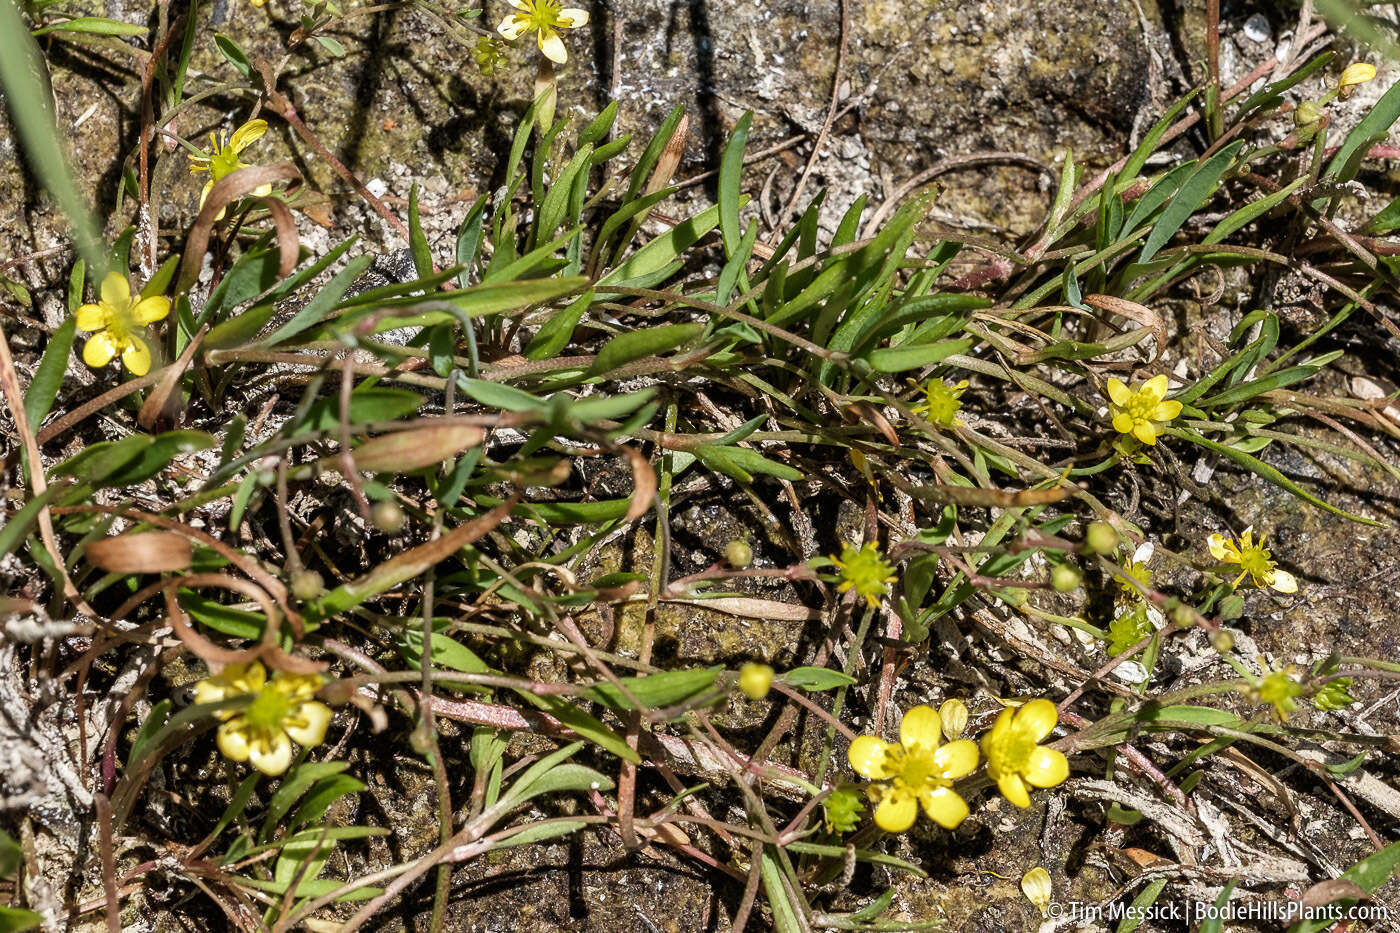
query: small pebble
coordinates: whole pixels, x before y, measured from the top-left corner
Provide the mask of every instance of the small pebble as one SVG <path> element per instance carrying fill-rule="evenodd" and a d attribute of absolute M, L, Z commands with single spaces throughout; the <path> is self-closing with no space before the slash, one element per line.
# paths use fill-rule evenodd
<path fill-rule="evenodd" d="M 1268 40 L 1272 34 L 1268 18 L 1261 13 L 1255 13 L 1246 20 L 1242 30 L 1245 37 L 1254 42 L 1263 42 Z"/>

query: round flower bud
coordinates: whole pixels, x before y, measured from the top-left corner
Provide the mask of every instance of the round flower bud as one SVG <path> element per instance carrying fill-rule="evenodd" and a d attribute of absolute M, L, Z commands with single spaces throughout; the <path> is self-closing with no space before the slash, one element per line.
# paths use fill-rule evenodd
<path fill-rule="evenodd" d="M 1234 646 L 1234 638 L 1230 631 L 1225 629 L 1222 629 L 1211 636 L 1211 645 L 1218 652 L 1222 654 L 1228 653 Z"/>
<path fill-rule="evenodd" d="M 1052 567 L 1050 578 L 1050 583 L 1055 592 L 1068 593 L 1079 587 L 1082 581 L 1082 575 L 1078 569 L 1068 564 L 1057 564 Z"/>
<path fill-rule="evenodd" d="M 1305 101 L 1300 103 L 1294 113 L 1294 124 L 1299 127 L 1310 126 L 1320 121 L 1323 115 L 1321 107 L 1315 101 Z"/>
<path fill-rule="evenodd" d="M 293 595 L 299 600 L 306 601 L 314 599 L 321 595 L 324 591 L 323 577 L 316 571 L 303 568 L 292 573 L 290 582 Z"/>
<path fill-rule="evenodd" d="M 752 548 L 747 542 L 735 538 L 726 545 L 724 554 L 726 562 L 735 569 L 743 569 L 748 567 L 752 562 L 754 556 Z"/>
<path fill-rule="evenodd" d="M 774 677 L 774 671 L 769 665 L 751 662 L 743 665 L 739 671 L 738 685 L 740 690 L 751 700 L 761 700 L 769 693 Z"/>
<path fill-rule="evenodd" d="M 1105 521 L 1095 521 L 1090 524 L 1086 530 L 1082 546 L 1083 551 L 1090 554 L 1109 554 L 1116 550 L 1119 544 L 1119 535 L 1112 525 Z"/>
<path fill-rule="evenodd" d="M 406 523 L 406 517 L 398 504 L 390 500 L 386 500 L 375 503 L 371 511 L 371 521 L 375 527 L 388 534 L 396 534 L 401 531 Z"/>
<path fill-rule="evenodd" d="M 1196 615 L 1190 607 L 1184 604 L 1179 604 L 1171 610 L 1171 620 L 1176 627 L 1184 629 L 1190 627 L 1195 623 Z"/>

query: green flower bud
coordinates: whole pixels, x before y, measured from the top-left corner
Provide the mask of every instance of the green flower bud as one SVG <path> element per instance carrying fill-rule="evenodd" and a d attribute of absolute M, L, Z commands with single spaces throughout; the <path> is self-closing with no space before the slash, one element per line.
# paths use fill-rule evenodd
<path fill-rule="evenodd" d="M 743 665 L 739 673 L 738 684 L 739 688 L 749 699 L 757 701 L 763 699 L 769 693 L 774 677 L 774 671 L 769 665 L 751 662 Z"/>
<path fill-rule="evenodd" d="M 732 567 L 736 569 L 743 569 L 749 567 L 754 557 L 752 548 L 747 542 L 736 539 L 727 544 L 725 550 L 725 560 Z"/>
<path fill-rule="evenodd" d="M 1109 554 L 1115 551 L 1119 545 L 1119 535 L 1112 525 L 1104 521 L 1094 521 L 1087 527 L 1081 550 L 1088 554 Z"/>
<path fill-rule="evenodd" d="M 388 500 L 375 503 L 371 511 L 371 522 L 375 527 L 388 534 L 397 534 L 403 529 L 406 523 L 406 518 L 401 508 L 396 502 Z"/>
<path fill-rule="evenodd" d="M 1050 583 L 1055 592 L 1068 593 L 1079 587 L 1082 581 L 1082 574 L 1077 568 L 1068 564 L 1057 564 L 1052 567 L 1050 578 Z"/>
<path fill-rule="evenodd" d="M 303 568 L 293 573 L 290 581 L 292 594 L 299 600 L 308 601 L 317 598 L 324 592 L 324 585 L 322 576 L 316 571 Z"/>

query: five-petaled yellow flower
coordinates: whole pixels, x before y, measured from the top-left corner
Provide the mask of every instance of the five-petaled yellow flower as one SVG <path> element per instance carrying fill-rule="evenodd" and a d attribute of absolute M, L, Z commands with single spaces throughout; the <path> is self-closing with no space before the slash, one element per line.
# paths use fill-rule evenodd
<path fill-rule="evenodd" d="M 871 786 L 870 799 L 877 801 L 873 819 L 880 828 L 889 832 L 902 832 L 912 827 L 920 805 L 928 817 L 946 829 L 956 828 L 969 813 L 968 806 L 952 787 L 954 781 L 966 776 L 977 768 L 979 756 L 977 746 L 972 740 L 962 739 L 939 745 L 943 724 L 938 712 L 925 704 L 909 709 L 901 721 L 899 743 L 889 743 L 874 735 L 861 735 L 849 746 L 848 757 L 851 767 L 862 776 L 882 783 Z"/>
<path fill-rule="evenodd" d="M 139 332 L 142 327 L 165 318 L 170 310 L 170 300 L 164 297 L 154 296 L 143 299 L 132 295 L 129 281 L 123 274 L 114 271 L 107 274 L 101 283 L 99 301 L 94 304 L 83 304 L 76 311 L 76 326 L 79 330 L 96 332 L 85 342 L 82 359 L 91 367 L 102 368 L 120 353 L 125 368 L 138 377 L 149 372 L 152 357 L 149 347 Z"/>
<path fill-rule="evenodd" d="M 210 147 L 199 154 L 190 156 L 190 170 L 193 175 L 208 171 L 211 177 L 202 190 L 199 203 L 202 208 L 215 184 L 233 171 L 251 166 L 239 160 L 240 154 L 264 135 L 268 128 L 267 122 L 261 119 L 254 119 L 246 122 L 236 129 L 226 142 L 210 131 Z M 265 196 L 273 190 L 269 183 L 255 189 L 252 194 L 256 196 Z M 215 219 L 222 220 L 227 209 L 221 209 Z"/>
<path fill-rule="evenodd" d="M 558 0 L 510 0 L 512 6 L 520 12 L 508 14 L 498 27 L 498 32 L 508 40 L 513 40 L 528 32 L 536 32 L 538 45 L 545 57 L 554 62 L 561 64 L 567 61 L 567 50 L 557 30 L 579 28 L 587 23 L 589 16 L 586 11 L 574 8 L 562 8 Z"/>
<path fill-rule="evenodd" d="M 263 664 L 255 662 L 229 665 L 222 672 L 200 681 L 194 686 L 195 702 L 202 704 L 253 694 L 256 698 L 246 707 L 216 712 L 222 722 L 217 731 L 217 746 L 225 756 L 236 762 L 248 762 L 263 774 L 274 776 L 285 772 L 293 758 L 292 741 L 309 748 L 324 741 L 333 710 L 313 698 L 324 681 L 319 675 L 275 672 L 269 681 Z"/>
<path fill-rule="evenodd" d="M 1057 708 L 1051 701 L 1042 698 L 1029 701 L 1018 709 L 1005 709 L 981 740 L 982 751 L 987 760 L 987 774 L 998 786 L 1003 796 L 1018 807 L 1026 808 L 1030 802 L 1027 784 L 1039 788 L 1053 787 L 1066 780 L 1069 773 L 1067 758 L 1060 751 L 1038 745 L 1051 732 L 1058 720 Z"/>
<path fill-rule="evenodd" d="M 1130 389 L 1121 381 L 1115 378 L 1108 379 L 1106 393 L 1110 401 L 1110 412 L 1113 428 L 1121 434 L 1130 434 L 1143 444 L 1154 445 L 1165 423 L 1175 419 L 1182 411 L 1182 404 L 1175 400 L 1163 400 L 1169 386 L 1166 374 L 1159 374 L 1145 382 L 1135 390 Z"/>
<path fill-rule="evenodd" d="M 1253 526 L 1247 528 L 1237 540 L 1223 537 L 1220 533 L 1211 534 L 1207 542 L 1210 553 L 1217 560 L 1227 564 L 1236 564 L 1241 568 L 1241 572 L 1232 583 L 1236 586 L 1247 576 L 1259 587 L 1270 587 L 1278 592 L 1286 594 L 1297 593 L 1298 587 L 1296 579 L 1291 573 L 1277 568 L 1269 550 L 1264 548 L 1265 535 L 1261 534 L 1257 542 L 1253 540 Z"/>
<path fill-rule="evenodd" d="M 873 545 L 868 542 L 859 548 L 852 544 L 844 544 L 841 555 L 830 558 L 839 570 L 840 584 L 837 589 L 843 593 L 853 589 L 864 598 L 871 608 L 878 607 L 880 599 L 886 595 L 890 584 L 896 579 L 893 568 Z"/>

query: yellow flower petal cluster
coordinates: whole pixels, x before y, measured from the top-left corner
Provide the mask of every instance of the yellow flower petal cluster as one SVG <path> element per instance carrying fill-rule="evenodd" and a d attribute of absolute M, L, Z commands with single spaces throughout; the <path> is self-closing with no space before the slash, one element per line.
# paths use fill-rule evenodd
<path fill-rule="evenodd" d="M 1339 79 L 1338 88 L 1343 89 L 1368 82 L 1374 79 L 1378 72 L 1374 65 L 1363 62 L 1358 62 L 1350 65 L 1343 71 Z"/>
<path fill-rule="evenodd" d="M 102 368 L 119 354 L 126 369 L 136 376 L 144 376 L 151 367 L 151 352 L 140 332 L 144 326 L 164 319 L 169 313 L 171 305 L 168 298 L 155 296 L 142 299 L 132 295 L 130 282 L 123 274 L 114 271 L 107 274 L 101 283 L 98 303 L 80 305 L 75 315 L 77 330 L 95 333 L 85 342 L 82 359 L 92 368 Z"/>
<path fill-rule="evenodd" d="M 859 548 L 852 544 L 844 544 L 841 555 L 830 558 L 839 570 L 840 582 L 838 590 L 843 593 L 854 589 L 872 609 L 878 607 L 880 599 L 886 595 L 890 584 L 896 580 L 893 566 L 887 562 L 873 544 L 867 543 Z"/>
<path fill-rule="evenodd" d="M 961 397 L 968 385 L 968 380 L 962 380 L 951 386 L 937 378 L 931 380 L 922 388 L 925 398 L 923 402 L 913 407 L 912 412 L 924 415 L 931 424 L 947 428 L 951 428 L 962 423 L 957 416 L 962 406 Z"/>
<path fill-rule="evenodd" d="M 1058 716 L 1055 704 L 1046 699 L 1033 699 L 1017 709 L 1005 708 L 981 742 L 982 750 L 987 760 L 987 775 L 996 782 L 1003 796 L 1018 807 L 1028 807 L 1030 801 L 1027 785 L 1042 788 L 1054 787 L 1068 778 L 1068 761 L 1062 752 L 1038 745 L 1056 725 Z"/>
<path fill-rule="evenodd" d="M 979 754 L 975 742 L 963 739 L 940 745 L 943 722 L 938 712 L 925 704 L 909 709 L 902 719 L 899 743 L 889 743 L 874 735 L 861 735 L 849 746 L 848 757 L 851 767 L 862 776 L 877 782 L 870 790 L 872 800 L 877 801 L 873 819 L 880 828 L 889 832 L 902 832 L 913 826 L 920 806 L 931 820 L 948 829 L 956 828 L 969 813 L 968 806 L 952 787 L 953 782 L 971 773 L 978 766 Z"/>
<path fill-rule="evenodd" d="M 1164 400 L 1168 387 L 1168 378 L 1164 373 L 1143 382 L 1137 389 L 1131 389 L 1118 379 L 1110 377 L 1106 388 L 1113 428 L 1121 434 L 1130 435 L 1146 445 L 1154 445 L 1165 424 L 1176 418 L 1182 412 L 1182 404 L 1175 400 Z"/>
<path fill-rule="evenodd" d="M 1239 565 L 1241 572 L 1232 583 L 1237 587 L 1247 575 L 1257 587 L 1269 587 L 1281 593 L 1292 594 L 1298 591 L 1297 579 L 1290 573 L 1277 568 L 1269 550 L 1264 548 L 1265 535 L 1261 534 L 1257 542 L 1253 540 L 1252 526 L 1244 530 L 1238 539 L 1226 538 L 1217 532 L 1209 536 L 1207 543 L 1211 555 L 1221 563 Z"/>
<path fill-rule="evenodd" d="M 202 208 L 215 184 L 235 170 L 251 167 L 240 159 L 240 154 L 263 136 L 268 128 L 267 122 L 261 119 L 253 119 L 246 122 L 237 128 L 226 141 L 210 132 L 210 146 L 198 155 L 190 156 L 190 170 L 192 174 L 208 172 L 211 177 L 202 190 L 199 203 Z M 257 196 L 265 196 L 273 190 L 269 183 L 255 189 L 252 193 Z M 222 208 L 215 219 L 220 221 L 225 216 L 226 210 Z"/>
<path fill-rule="evenodd" d="M 536 32 L 538 45 L 542 53 L 551 61 L 561 64 L 567 61 L 567 50 L 557 30 L 580 28 L 588 22 L 589 14 L 583 10 L 572 8 L 562 8 L 558 0 L 510 0 L 512 6 L 519 12 L 508 14 L 498 26 L 498 32 L 508 40 L 514 40 L 529 32 Z"/>
<path fill-rule="evenodd" d="M 194 687 L 195 703 L 210 703 L 251 694 L 256 697 L 249 705 L 236 709 L 219 711 L 216 715 L 222 722 L 217 731 L 217 746 L 225 756 L 236 762 L 248 762 L 264 775 L 275 776 L 286 771 L 293 758 L 292 742 L 310 748 L 323 742 L 332 716 L 332 709 L 313 698 L 324 681 L 319 675 L 275 672 L 270 680 L 261 662 L 228 665 L 219 673 L 198 682 Z"/>

